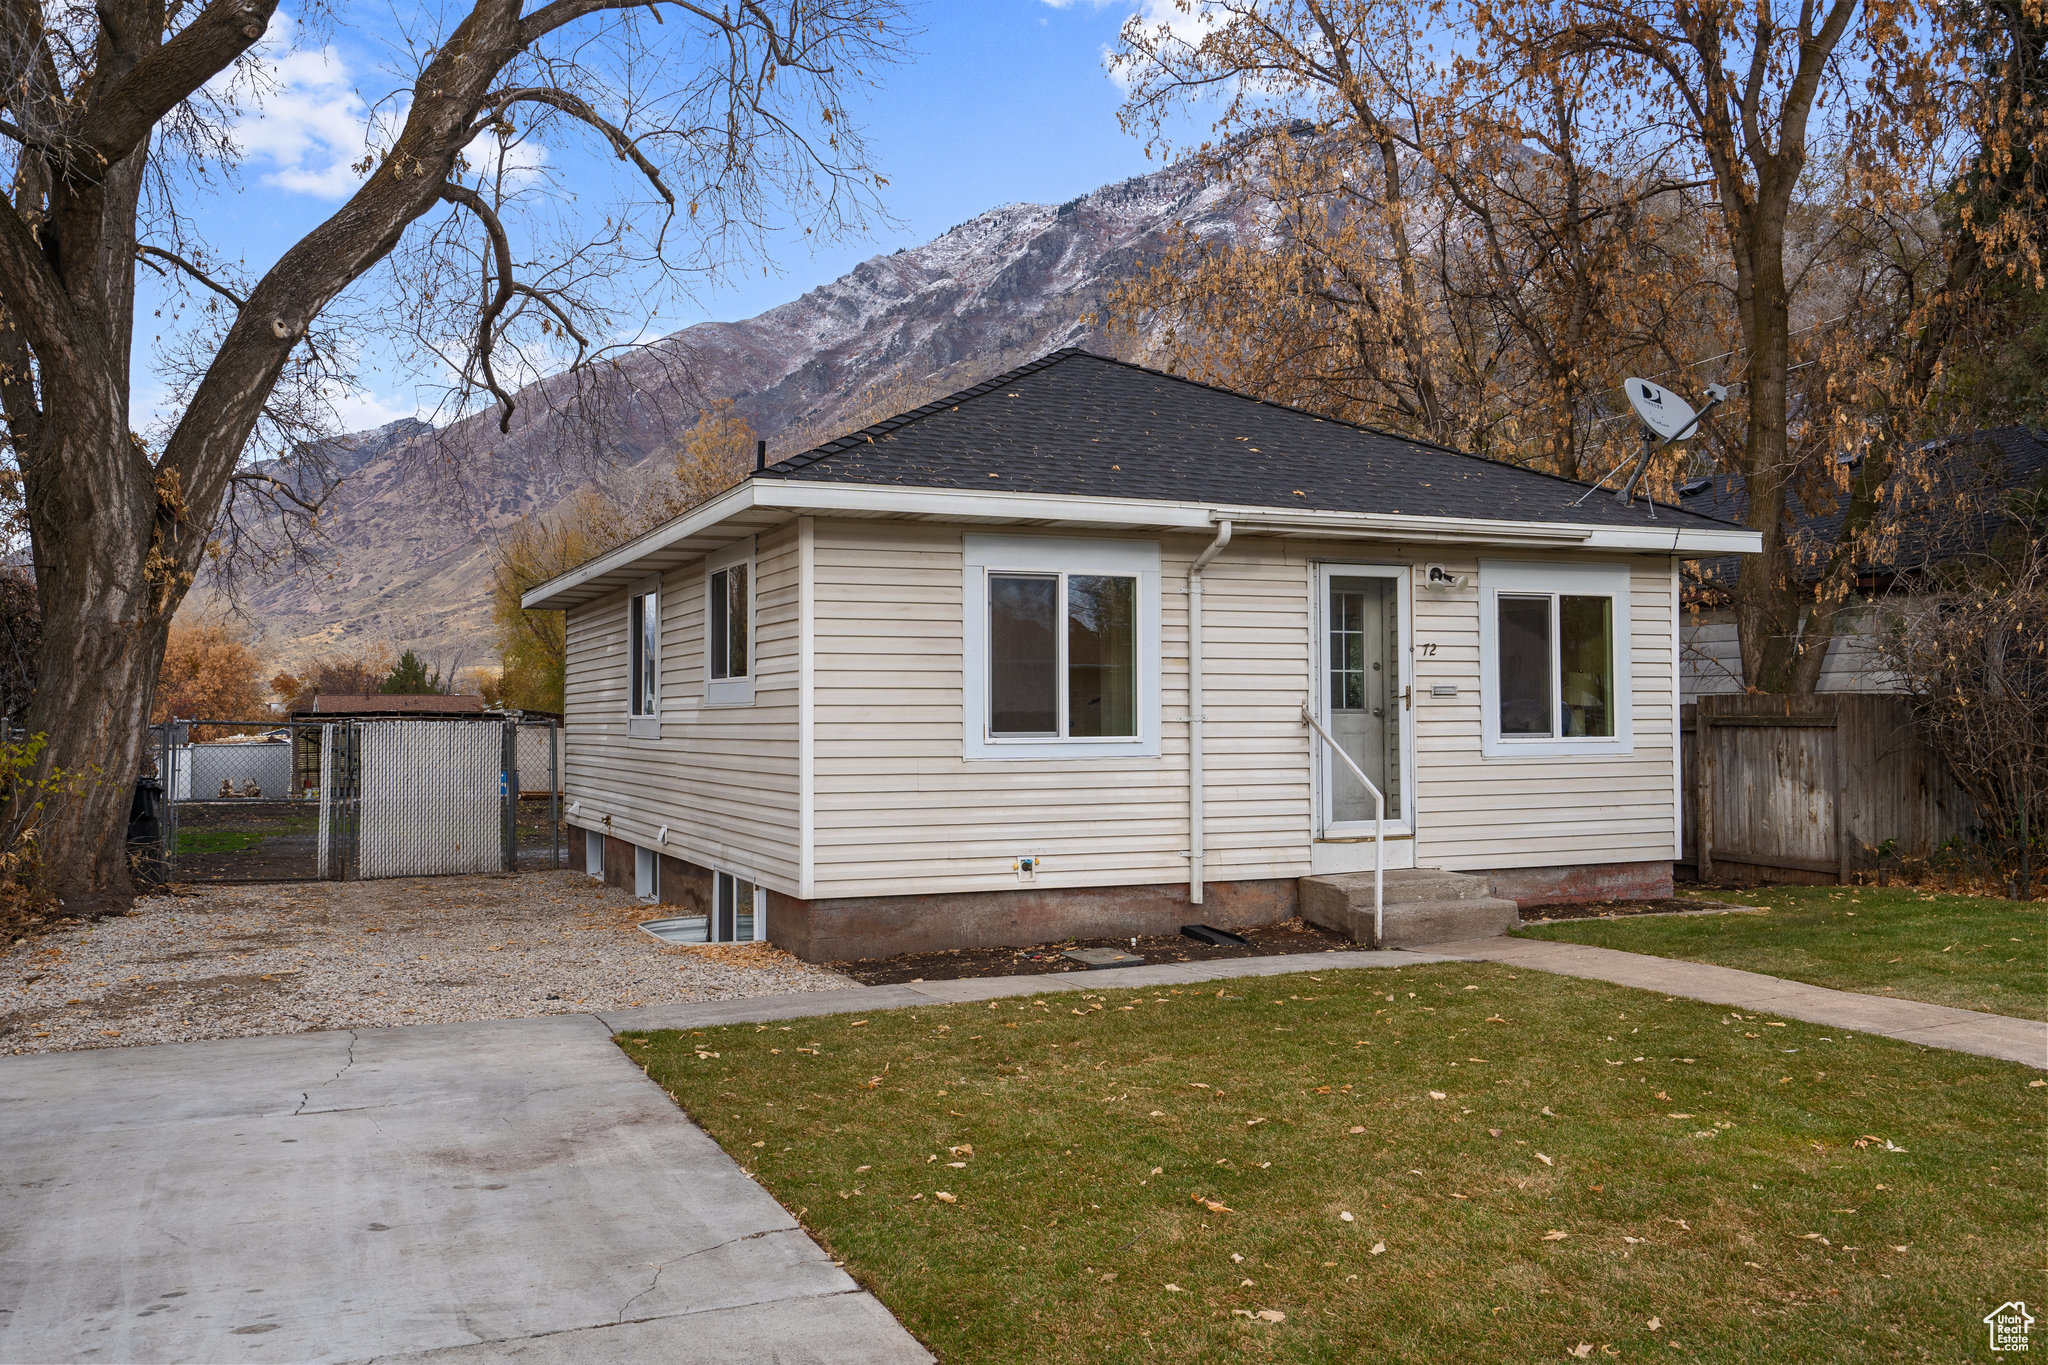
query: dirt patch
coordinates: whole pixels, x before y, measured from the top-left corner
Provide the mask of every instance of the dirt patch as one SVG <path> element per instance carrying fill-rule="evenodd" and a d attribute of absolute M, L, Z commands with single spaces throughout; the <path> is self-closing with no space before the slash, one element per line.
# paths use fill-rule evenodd
<path fill-rule="evenodd" d="M 573 871 L 362 882 L 183 887 L 139 900 L 129 915 L 61 926 L 0 952 L 0 1051 L 20 1053 L 330 1029 L 520 1017 L 844 987 L 847 980 L 766 945 L 689 949 L 666 946 L 636 927 L 659 910 Z"/>
<path fill-rule="evenodd" d="M 833 970 L 868 985 L 1094 970 L 1063 956 L 1068 949 L 1098 947 L 1115 948 L 1134 953 L 1150 964 L 1172 962 L 1200 962 L 1262 956 L 1354 950 L 1361 946 L 1339 935 L 1295 919 L 1278 924 L 1235 931 L 1249 940 L 1249 947 L 1213 946 L 1182 936 L 1139 936 L 1134 942 L 1129 938 L 1085 938 L 1034 946 L 944 950 L 830 964 Z M 1115 969 L 1104 969 L 1105 981 L 1112 981 Z"/>
<path fill-rule="evenodd" d="M 1566 920 L 1603 919 L 1659 914 L 1758 913 L 1757 908 L 1724 903 L 1702 898 L 1662 898 L 1648 900 L 1602 901 L 1525 906 L 1520 910 L 1523 924 Z"/>

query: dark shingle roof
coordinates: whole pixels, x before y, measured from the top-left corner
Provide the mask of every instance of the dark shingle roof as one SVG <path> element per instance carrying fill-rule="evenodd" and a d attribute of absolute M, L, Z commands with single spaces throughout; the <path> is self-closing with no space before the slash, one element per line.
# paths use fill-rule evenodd
<path fill-rule="evenodd" d="M 1665 529 L 1729 529 L 1731 523 L 1673 507 L 1624 506 L 1607 491 L 1574 506 L 1586 485 L 1301 411 L 1075 349 L 1062 349 L 988 381 L 768 466 L 754 477 L 911 487 L 1213 503 L 1322 512 L 1348 512 Z"/>

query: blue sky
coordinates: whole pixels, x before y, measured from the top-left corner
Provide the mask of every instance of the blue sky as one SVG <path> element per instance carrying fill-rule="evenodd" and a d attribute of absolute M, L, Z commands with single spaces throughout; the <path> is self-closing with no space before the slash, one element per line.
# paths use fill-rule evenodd
<path fill-rule="evenodd" d="M 986 209 L 1007 202 L 1057 202 L 1155 166 L 1116 120 L 1121 93 L 1103 63 L 1123 21 L 1135 9 L 1166 10 L 1171 0 L 910 0 L 918 34 L 908 61 L 885 73 L 883 87 L 854 111 L 865 118 L 877 171 L 889 179 L 882 204 L 897 221 L 864 238 L 813 249 L 799 234 L 774 245 L 765 278 L 758 260 L 734 271 L 730 281 L 650 320 L 653 336 L 702 320 L 747 318 L 842 274 L 864 258 L 927 240 Z M 272 30 L 279 90 L 246 116 L 237 133 L 248 156 L 235 188 L 200 202 L 197 222 L 218 258 L 242 261 L 253 275 L 337 207 L 359 182 L 347 166 L 362 155 L 367 107 L 394 84 L 384 72 L 392 41 L 416 10 L 403 4 L 389 8 L 347 7 L 348 21 L 316 44 L 284 18 Z M 416 411 L 422 398 L 389 349 L 371 342 L 366 358 L 371 394 L 340 404 L 344 426 L 355 429 Z M 137 418 L 160 400 L 150 372 L 149 328 L 141 327 L 137 358 Z M 539 152 L 555 170 L 573 170 L 592 149 L 562 145 Z M 146 292 L 142 321 L 158 302 Z"/>

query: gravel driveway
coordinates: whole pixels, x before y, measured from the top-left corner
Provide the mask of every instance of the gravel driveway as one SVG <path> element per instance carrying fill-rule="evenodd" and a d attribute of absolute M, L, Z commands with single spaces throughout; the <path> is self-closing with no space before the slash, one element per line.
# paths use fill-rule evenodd
<path fill-rule="evenodd" d="M 0 958 L 0 1052 L 27 1053 L 344 1028 L 486 1020 L 841 988 L 855 983 L 766 945 L 675 947 L 661 944 L 635 926 L 662 912 L 572 870 L 360 882 L 211 886 L 139 900 L 134 913 L 18 942 Z"/>

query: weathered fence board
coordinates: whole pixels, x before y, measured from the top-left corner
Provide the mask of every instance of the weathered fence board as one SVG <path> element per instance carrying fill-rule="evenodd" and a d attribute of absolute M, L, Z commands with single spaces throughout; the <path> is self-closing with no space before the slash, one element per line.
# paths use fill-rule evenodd
<path fill-rule="evenodd" d="M 1812 697 L 1761 695 L 1707 696 L 1684 708 L 1684 856 L 1701 878 L 1819 883 L 1846 881 L 1857 867 L 1873 867 L 1887 842 L 1897 855 L 1921 857 L 1968 829 L 1974 814 L 1940 759 L 1918 736 L 1904 698 L 1882 695 L 1834 694 Z"/>

